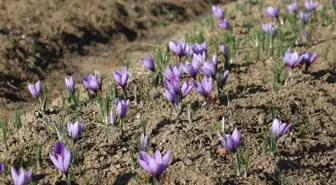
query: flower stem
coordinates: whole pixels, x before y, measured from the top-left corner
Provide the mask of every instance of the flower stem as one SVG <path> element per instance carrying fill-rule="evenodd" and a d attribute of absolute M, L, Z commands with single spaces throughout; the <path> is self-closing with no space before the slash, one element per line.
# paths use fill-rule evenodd
<path fill-rule="evenodd" d="M 67 175 L 67 185 L 71 185 L 71 178 L 69 172 Z"/>

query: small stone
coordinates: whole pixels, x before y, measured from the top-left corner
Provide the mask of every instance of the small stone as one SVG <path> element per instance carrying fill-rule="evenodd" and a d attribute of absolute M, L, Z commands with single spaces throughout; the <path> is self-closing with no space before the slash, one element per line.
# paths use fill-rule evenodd
<path fill-rule="evenodd" d="M 188 166 L 192 165 L 192 159 L 191 161 L 188 157 L 185 161 L 185 164 Z"/>

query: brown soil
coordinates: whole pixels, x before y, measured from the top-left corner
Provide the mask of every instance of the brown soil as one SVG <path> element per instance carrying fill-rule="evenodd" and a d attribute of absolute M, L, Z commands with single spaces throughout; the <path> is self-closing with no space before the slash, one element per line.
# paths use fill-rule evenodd
<path fill-rule="evenodd" d="M 13 110 L 24 107 L 30 101 L 27 86 L 28 82 L 34 82 L 39 79 L 48 87 L 59 87 L 56 89 L 50 88 L 49 95 L 50 100 L 61 95 L 59 89 L 65 86 L 61 79 L 68 74 L 74 74 L 77 79 L 95 69 L 99 70 L 103 75 L 110 75 L 112 70 L 121 65 L 123 60 L 134 52 L 142 51 L 149 52 L 152 46 L 163 41 L 176 31 L 172 30 L 163 30 L 170 24 L 176 22 L 186 22 L 205 12 L 209 9 L 210 4 L 206 1 L 192 1 L 188 0 L 178 1 L 151 0 L 141 1 L 133 0 L 125 2 L 121 1 L 92 0 L 83 2 L 79 0 L 47 1 L 29 0 L 31 1 L 21 0 L 17 1 L 5 0 L 0 2 L 0 43 L 0 91 L 1 117 L 10 115 Z"/>
<path fill-rule="evenodd" d="M 240 41 L 239 48 L 226 87 L 230 105 L 214 105 L 201 107 L 203 100 L 195 90 L 182 102 L 183 106 L 180 115 L 176 116 L 171 106 L 162 96 L 160 90 L 152 88 L 152 92 L 160 95 L 148 101 L 144 98 L 145 90 L 132 91 L 136 88 L 141 89 L 147 87 L 152 74 L 145 71 L 139 62 L 140 57 L 148 55 L 150 51 L 141 48 L 149 43 L 155 45 L 152 39 L 138 41 L 144 45 L 126 44 L 117 51 L 137 50 L 132 57 L 131 81 L 128 86 L 132 99 L 127 116 L 125 138 L 119 139 L 117 127 L 113 127 L 109 135 L 101 119 L 99 105 L 87 99 L 84 92 L 80 99 L 80 111 L 79 120 L 84 122 L 85 130 L 78 144 L 77 162 L 72 167 L 72 179 L 78 184 L 84 184 L 89 179 L 92 184 L 137 184 L 136 179 L 147 176 L 137 163 L 136 169 L 132 171 L 129 151 L 138 141 L 138 135 L 141 131 L 141 117 L 148 122 L 147 133 L 150 139 L 149 152 L 159 149 L 164 153 L 168 151 L 172 152 L 172 158 L 169 166 L 165 173 L 165 178 L 168 184 L 307 184 L 335 184 L 336 180 L 335 138 L 336 134 L 336 93 L 335 51 L 330 47 L 335 42 L 336 34 L 334 30 L 335 16 L 328 7 L 328 13 L 331 17 L 331 24 L 324 26 L 319 23 L 313 36 L 314 41 L 312 46 L 307 46 L 305 41 L 293 49 L 300 51 L 306 49 L 320 53 L 317 65 L 312 65 L 308 74 L 301 74 L 299 69 L 295 69 L 287 86 L 281 85 L 276 99 L 273 90 L 273 69 L 278 58 L 267 57 L 257 60 L 253 41 L 247 41 L 246 21 L 251 21 L 254 30 L 260 28 L 261 17 L 258 5 L 253 6 L 252 15 L 247 18 L 236 12 L 234 2 L 224 6 L 230 15 L 230 23 L 233 28 L 233 33 Z M 42 145 L 43 162 L 41 168 L 34 168 L 34 181 L 40 184 L 64 184 L 61 176 L 50 162 L 49 155 L 57 139 L 55 133 L 49 129 L 50 123 L 64 116 L 66 121 L 73 118 L 69 107 L 62 108 L 59 97 L 53 103 L 43 117 L 36 116 L 34 112 L 25 115 L 23 119 L 24 125 L 20 130 L 14 130 L 14 121 L 10 121 L 9 151 L 3 154 L 0 159 L 8 160 L 9 164 L 20 165 L 20 159 L 26 167 L 34 165 L 34 153 L 37 145 Z M 249 155 L 249 174 L 247 178 L 235 176 L 233 165 L 225 162 L 219 154 L 223 149 L 219 142 L 215 127 L 223 115 L 227 118 L 227 130 L 232 131 L 235 126 L 241 131 L 245 149 Z M 277 117 L 285 121 L 290 121 L 294 124 L 290 132 L 281 138 L 278 144 L 279 156 L 273 157 L 263 153 L 262 141 L 265 134 L 269 132 L 272 121 L 271 108 L 277 108 L 278 112 Z M 175 30 L 174 35 L 166 34 L 157 34 L 154 40 L 183 39 L 185 32 L 203 30 L 207 41 L 222 38 L 222 31 L 217 28 L 213 30 L 206 26 L 206 21 L 202 20 L 195 23 L 185 24 L 181 32 L 181 25 L 169 25 L 166 30 Z M 109 56 L 120 57 L 115 51 L 105 50 L 107 54 L 85 56 L 65 60 L 74 63 L 84 61 L 91 65 L 91 61 L 104 64 L 99 70 L 108 74 L 113 68 L 105 69 Z M 186 110 L 189 103 L 194 111 L 193 124 L 188 122 Z M 210 56 L 217 46 L 215 42 L 209 42 Z M 86 74 L 95 67 L 85 69 L 78 67 L 78 70 Z M 248 80 L 248 92 L 243 93 L 244 84 Z M 110 76 L 106 76 L 105 85 L 113 80 Z M 330 48 L 324 61 L 324 53 L 328 47 Z M 77 78 L 82 74 L 74 73 Z M 24 158 L 19 152 L 24 151 Z M 280 9 L 285 11 L 283 4 Z M 135 93 L 139 99 L 134 99 Z M 4 151 L 1 144 L 0 151 Z M 6 182 L 10 182 L 9 175 Z M 137 151 L 134 157 L 138 158 Z M 104 92 L 108 91 L 106 86 Z M 322 2 L 327 5 L 327 1 Z"/>

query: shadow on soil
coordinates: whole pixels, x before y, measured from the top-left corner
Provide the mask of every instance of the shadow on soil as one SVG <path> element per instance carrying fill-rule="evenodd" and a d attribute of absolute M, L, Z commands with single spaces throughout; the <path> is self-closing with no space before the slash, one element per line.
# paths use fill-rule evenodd
<path fill-rule="evenodd" d="M 124 174 L 117 176 L 117 178 L 113 184 L 112 185 L 128 184 L 128 183 L 132 178 L 136 176 L 136 173 L 124 173 Z"/>

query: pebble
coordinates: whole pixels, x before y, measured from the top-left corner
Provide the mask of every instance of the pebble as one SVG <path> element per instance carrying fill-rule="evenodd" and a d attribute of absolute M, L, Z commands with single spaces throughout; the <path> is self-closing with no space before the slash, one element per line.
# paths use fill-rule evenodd
<path fill-rule="evenodd" d="M 187 166 L 191 166 L 193 163 L 191 159 L 187 158 L 185 161 L 185 163 Z"/>

